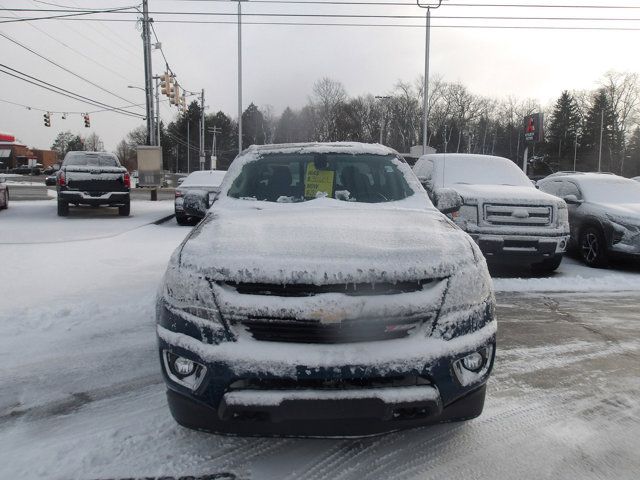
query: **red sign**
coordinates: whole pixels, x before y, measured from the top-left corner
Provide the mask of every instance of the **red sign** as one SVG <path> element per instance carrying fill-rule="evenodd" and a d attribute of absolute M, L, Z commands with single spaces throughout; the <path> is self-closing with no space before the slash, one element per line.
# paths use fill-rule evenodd
<path fill-rule="evenodd" d="M 15 142 L 15 136 L 10 134 L 8 134 L 0 133 L 0 141 L 5 142 Z"/>

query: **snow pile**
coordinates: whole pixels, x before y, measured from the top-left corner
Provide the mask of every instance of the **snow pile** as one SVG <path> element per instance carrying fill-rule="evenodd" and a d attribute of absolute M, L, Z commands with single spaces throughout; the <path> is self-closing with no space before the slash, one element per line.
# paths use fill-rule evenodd
<path fill-rule="evenodd" d="M 11 202 L 8 210 L 2 212 L 2 222 L 0 226 L 0 246 L 4 244 L 38 243 L 43 244 L 58 242 L 73 241 L 112 237 L 148 224 L 173 213 L 173 201 L 142 201 L 134 200 L 131 204 L 131 217 L 121 217 L 117 215 L 117 209 L 111 208 L 94 208 L 86 207 L 72 208 L 68 217 L 57 217 L 56 203 L 49 201 L 33 201 Z M 50 257 L 46 256 L 38 259 L 39 262 L 45 261 Z"/>
<path fill-rule="evenodd" d="M 558 270 L 549 277 L 533 278 L 507 278 L 493 277 L 494 288 L 498 292 L 604 292 L 635 291 L 640 290 L 640 268 L 631 268 L 626 271 L 615 269 L 598 269 L 590 268 L 572 258 L 565 256 Z"/>

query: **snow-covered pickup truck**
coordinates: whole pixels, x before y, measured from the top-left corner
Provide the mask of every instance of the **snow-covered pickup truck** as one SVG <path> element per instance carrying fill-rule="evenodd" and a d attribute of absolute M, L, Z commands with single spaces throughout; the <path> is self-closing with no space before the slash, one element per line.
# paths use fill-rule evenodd
<path fill-rule="evenodd" d="M 249 148 L 234 160 L 208 213 L 173 254 L 157 297 L 157 329 L 160 357 L 171 413 L 180 424 L 195 429 L 239 434 L 316 435 L 358 436 L 446 421 L 466 420 L 481 414 L 495 351 L 495 300 L 485 260 L 471 238 L 435 209 L 407 163 L 395 151 L 383 146 L 352 143 L 259 145 Z"/>
<path fill-rule="evenodd" d="M 81 205 L 118 207 L 120 216 L 128 216 L 130 212 L 130 194 L 131 180 L 129 174 L 114 154 L 105 152 L 72 151 L 67 153 L 61 167 L 56 176 L 56 180 L 58 200 L 58 216 L 68 216 L 70 204 Z"/>
<path fill-rule="evenodd" d="M 484 155 L 462 154 L 430 154 L 421 157 L 414 167 L 414 172 L 436 205 L 442 197 L 451 202 L 451 196 L 459 196 L 463 204 L 460 210 L 451 214 L 451 218 L 476 241 L 489 263 L 529 267 L 541 273 L 554 271 L 560 264 L 569 239 L 569 229 L 567 205 L 564 201 L 552 195 L 537 190 L 516 164 L 506 158 Z"/>

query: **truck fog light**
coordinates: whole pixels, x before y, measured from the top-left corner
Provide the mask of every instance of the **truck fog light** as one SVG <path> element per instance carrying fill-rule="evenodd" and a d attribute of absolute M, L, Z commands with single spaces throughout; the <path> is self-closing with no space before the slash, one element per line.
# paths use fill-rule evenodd
<path fill-rule="evenodd" d="M 560 243 L 560 249 L 563 250 L 566 248 L 566 241 L 564 240 L 563 239 Z"/>
<path fill-rule="evenodd" d="M 454 361 L 452 365 L 456 377 L 460 384 L 465 387 L 475 384 L 484 380 L 487 376 L 492 363 L 494 345 L 487 345 L 474 352 L 470 353 L 465 356 Z"/>
<path fill-rule="evenodd" d="M 199 387 L 205 377 L 206 371 L 206 367 L 199 363 L 178 355 L 167 350 L 163 350 L 163 361 L 166 373 L 170 380 L 193 391 Z"/>
<path fill-rule="evenodd" d="M 195 369 L 195 365 L 192 361 L 182 357 L 178 357 L 173 364 L 175 370 L 179 375 L 186 376 L 191 375 Z"/>
<path fill-rule="evenodd" d="M 467 370 L 474 371 L 478 371 L 482 367 L 484 360 L 483 356 L 479 352 L 475 352 L 471 354 L 466 356 L 462 360 L 463 365 Z"/>

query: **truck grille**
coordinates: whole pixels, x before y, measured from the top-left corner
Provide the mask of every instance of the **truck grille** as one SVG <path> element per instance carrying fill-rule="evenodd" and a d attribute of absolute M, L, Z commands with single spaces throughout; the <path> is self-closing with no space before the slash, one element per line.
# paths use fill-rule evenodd
<path fill-rule="evenodd" d="M 550 225 L 552 220 L 552 206 L 546 206 L 514 205 L 496 204 L 484 204 L 484 218 L 486 222 L 493 225 L 516 226 L 529 226 L 533 227 Z"/>
<path fill-rule="evenodd" d="M 406 337 L 416 328 L 431 317 L 426 316 L 418 318 L 365 319 L 349 320 L 329 324 L 314 320 L 284 319 L 245 319 L 239 323 L 257 340 L 264 341 L 297 343 L 315 343 L 326 344 L 351 343 L 388 340 Z"/>
<path fill-rule="evenodd" d="M 258 283 L 236 282 L 224 282 L 229 286 L 235 289 L 238 293 L 246 295 L 259 295 L 289 297 L 304 297 L 330 293 L 340 293 L 351 296 L 380 295 L 390 295 L 422 291 L 424 286 L 440 279 L 423 279 L 425 280 L 394 282 L 354 283 L 334 284 L 317 285 L 305 284 L 274 284 Z"/>

